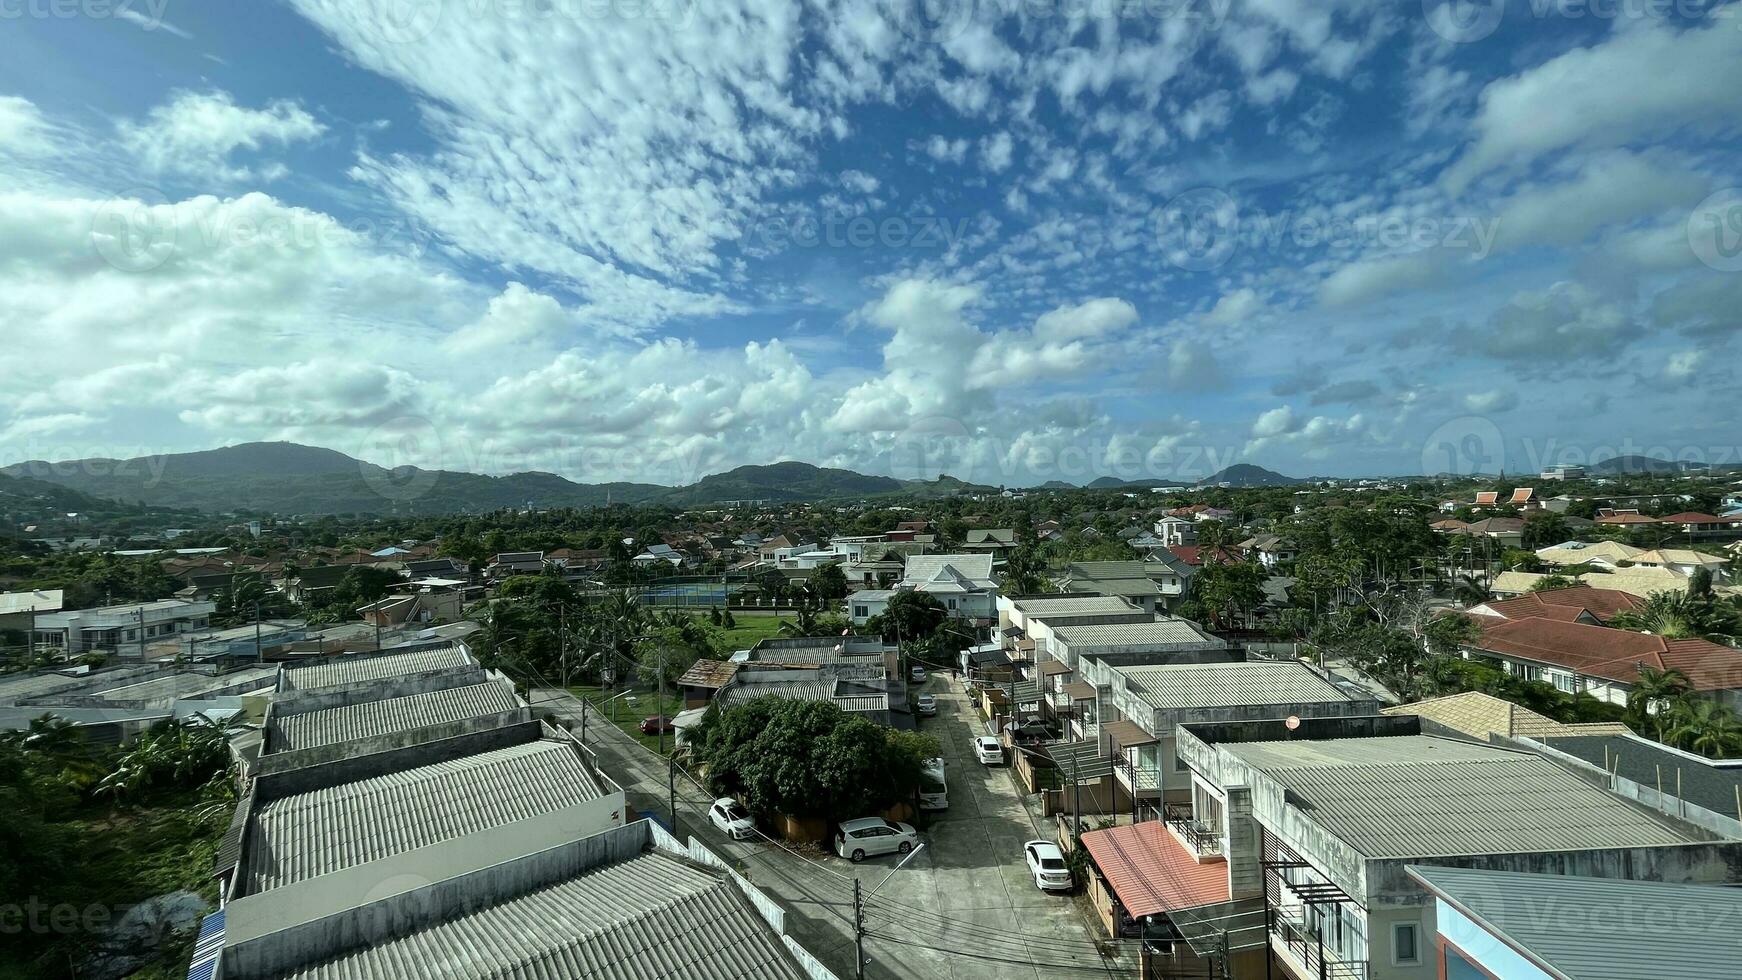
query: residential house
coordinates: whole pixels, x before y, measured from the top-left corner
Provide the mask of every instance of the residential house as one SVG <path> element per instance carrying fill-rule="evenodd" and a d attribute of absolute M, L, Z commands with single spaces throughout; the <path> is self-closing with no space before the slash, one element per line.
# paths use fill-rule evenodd
<path fill-rule="evenodd" d="M 986 553 L 1000 558 L 1016 547 L 1016 531 L 1012 528 L 980 528 L 966 530 L 961 547 L 963 551 L 974 553 Z"/>
<path fill-rule="evenodd" d="M 931 594 L 945 606 L 951 617 L 982 628 L 989 628 L 996 620 L 998 587 L 992 576 L 993 555 L 989 551 L 975 554 L 909 555 L 906 561 L 904 577 L 897 586 L 897 591 L 916 591 Z"/>
<path fill-rule="evenodd" d="M 1720 556 L 1687 549 L 1661 548 L 1638 553 L 1632 560 L 1634 565 L 1639 567 L 1668 569 L 1684 577 L 1691 577 L 1695 571 L 1702 568 L 1712 575 L 1715 582 L 1727 582 L 1730 578 L 1727 559 Z"/>
<path fill-rule="evenodd" d="M 1187 517 L 1168 514 L 1157 519 L 1153 526 L 1154 535 L 1161 541 L 1163 547 L 1171 547 L 1179 545 L 1196 545 L 1199 528 L 1196 522 Z"/>
<path fill-rule="evenodd" d="M 1478 537 L 1485 537 L 1493 540 L 1503 547 L 1521 547 L 1525 520 L 1519 518 L 1499 517 L 1490 517 L 1469 524 L 1465 527 L 1452 532 Z"/>
<path fill-rule="evenodd" d="M 1544 563 L 1558 566 L 1591 565 L 1614 569 L 1631 562 L 1645 550 L 1618 541 L 1604 540 L 1593 542 L 1571 541 L 1536 550 L 1536 554 Z"/>
<path fill-rule="evenodd" d="M 412 580 L 426 579 L 430 578 L 461 581 L 469 583 L 471 579 L 470 567 L 464 562 L 454 557 L 436 557 L 407 561 L 405 565 L 405 573 Z"/>
<path fill-rule="evenodd" d="M 1299 554 L 1293 542 L 1287 538 L 1267 533 L 1254 536 L 1240 543 L 1237 547 L 1248 556 L 1256 555 L 1259 562 L 1268 570 L 1275 570 L 1280 564 L 1293 562 Z"/>
<path fill-rule="evenodd" d="M 206 628 L 216 608 L 213 602 L 169 599 L 152 602 L 117 605 L 86 609 L 39 612 L 34 615 L 33 644 L 68 655 L 96 652 L 106 652 L 124 656 L 136 653 L 152 640 Z"/>
<path fill-rule="evenodd" d="M 676 569 L 686 563 L 687 557 L 681 552 L 666 543 L 652 543 L 631 558 L 631 563 L 639 567 L 648 568 Z"/>
<path fill-rule="evenodd" d="M 1692 693 L 1722 702 L 1734 709 L 1742 709 L 1742 651 L 1701 639 L 1675 639 L 1561 619 L 1536 616 L 1518 619 L 1480 618 L 1481 633 L 1467 644 L 1463 656 L 1472 659 L 1493 658 L 1516 678 L 1547 683 L 1568 694 L 1587 693 L 1610 704 L 1625 705 L 1643 667 L 1677 670 L 1687 677 Z"/>
<path fill-rule="evenodd" d="M 1413 715 L 1421 722 L 1423 733 L 1463 736 L 1481 741 L 1526 737 L 1558 740 L 1571 737 L 1619 735 L 1631 733 L 1625 724 L 1614 722 L 1563 723 L 1506 700 L 1479 691 L 1470 691 L 1379 709 L 1382 715 Z"/>
<path fill-rule="evenodd" d="M 1661 523 L 1673 526 L 1692 537 L 1699 536 L 1728 536 L 1742 528 L 1742 518 L 1729 518 L 1697 512 L 1683 512 L 1658 518 Z"/>
<path fill-rule="evenodd" d="M 1511 599 L 1487 601 L 1470 608 L 1467 614 L 1506 620 L 1518 620 L 1536 617 L 1603 627 L 1618 613 L 1639 610 L 1644 604 L 1639 598 L 1623 591 L 1582 586 L 1575 587 L 1531 592 Z"/>
<path fill-rule="evenodd" d="M 1595 522 L 1601 525 L 1631 528 L 1654 526 L 1660 523 L 1657 519 L 1634 511 L 1610 511 L 1600 513 Z"/>
<path fill-rule="evenodd" d="M 1178 724 L 1300 717 L 1324 717 L 1372 714 L 1380 705 L 1369 696 L 1349 694 L 1311 667 L 1297 661 L 1249 662 L 1173 663 L 1115 666 L 1102 670 L 1087 670 L 1100 693 L 1100 705 L 1106 720 L 1102 725 L 1106 749 L 1117 761 L 1117 775 L 1124 792 L 1161 816 L 1170 804 L 1188 803 L 1192 786 L 1175 749 L 1175 732 Z"/>
<path fill-rule="evenodd" d="M 1167 597 L 1177 599 L 1183 592 L 1183 583 L 1165 564 L 1140 561 L 1096 561 L 1072 563 L 1058 581 L 1060 589 L 1066 592 L 1119 596 L 1150 614 L 1164 608 Z M 1164 580 L 1174 583 L 1172 592 L 1164 584 Z"/>
<path fill-rule="evenodd" d="M 1226 954 L 1234 976 L 1275 975 L 1303 980 L 1329 976 L 1395 980 L 1427 980 L 1440 975 L 1430 948 L 1435 927 L 1431 895 L 1406 870 L 1427 865 L 1712 883 L 1731 880 L 1742 854 L 1742 843 L 1718 840 L 1698 827 L 1637 807 L 1532 752 L 1422 735 L 1416 719 L 1377 716 L 1183 725 L 1178 730 L 1178 751 L 1193 781 L 1190 823 L 1167 824 L 1168 835 L 1135 842 L 1128 827 L 1116 828 L 1096 843 L 1083 835 L 1096 866 L 1096 888 L 1111 893 L 1114 926 L 1127 936 L 1144 931 L 1122 906 L 1125 898 L 1100 864 L 1125 844 L 1161 849 L 1157 860 L 1168 868 L 1220 863 L 1226 887 L 1195 889 L 1182 898 L 1203 903 L 1194 908 L 1157 908 L 1153 933 L 1178 937 L 1176 967 Z"/>
<path fill-rule="evenodd" d="M 485 570 L 486 575 L 491 582 L 498 582 L 514 575 L 525 574 L 539 574 L 546 567 L 543 552 L 522 552 L 520 553 L 500 553 L 491 558 Z"/>
<path fill-rule="evenodd" d="M 1475 980 L 1498 977 L 1522 980 L 1629 980 L 1646 977 L 1674 977 L 1680 980 L 1726 980 L 1742 960 L 1742 933 L 1717 925 L 1742 918 L 1742 888 L 1453 867 L 1409 866 L 1405 871 L 1433 897 L 1431 964 L 1446 980 Z"/>
<path fill-rule="evenodd" d="M 1080 739 L 1096 739 L 1102 708 L 1100 691 L 1110 683 L 1110 670 L 1117 667 L 1178 663 L 1224 662 L 1232 659 L 1227 642 L 1202 630 L 1198 625 L 1185 619 L 1161 618 L 1146 622 L 1055 626 L 1037 665 L 1043 680 L 1041 692 L 1044 713 L 1068 722 L 1069 734 Z"/>
<path fill-rule="evenodd" d="M 1610 590 L 1626 592 L 1640 598 L 1647 598 L 1658 592 L 1686 592 L 1689 582 L 1686 576 L 1667 568 L 1625 567 L 1610 573 L 1582 573 L 1573 577 L 1575 581 Z M 1551 577 L 1551 573 L 1536 573 L 1509 571 L 1496 575 L 1490 586 L 1491 593 L 1499 597 L 1512 597 L 1528 593 L 1539 583 Z M 1552 574 L 1566 577 L 1558 572 Z M 1733 587 L 1723 586 L 1721 590 Z"/>
<path fill-rule="evenodd" d="M 856 626 L 863 626 L 871 618 L 882 614 L 887 608 L 889 600 L 897 594 L 897 589 L 860 589 L 849 594 L 846 601 L 848 616 L 851 623 Z"/>

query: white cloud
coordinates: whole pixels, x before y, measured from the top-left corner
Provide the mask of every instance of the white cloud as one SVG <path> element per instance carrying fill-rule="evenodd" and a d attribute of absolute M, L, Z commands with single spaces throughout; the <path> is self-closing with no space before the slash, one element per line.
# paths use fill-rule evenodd
<path fill-rule="evenodd" d="M 1528 161 L 1543 154 L 1574 145 L 1615 146 L 1691 124 L 1714 123 L 1734 127 L 1736 91 L 1742 91 L 1742 35 L 1728 19 L 1713 21 L 1710 27 L 1679 30 L 1647 18 L 1643 24 L 1614 31 L 1598 44 L 1576 49 L 1489 85 L 1483 90 L 1474 124 L 1475 143 L 1446 173 L 1447 183 L 1456 190 L 1495 167 Z"/>
<path fill-rule="evenodd" d="M 1678 382 L 1690 380 L 1694 376 L 1705 361 L 1705 352 L 1701 350 L 1686 350 L 1673 353 L 1667 360 L 1664 370 L 1664 376 L 1669 380 Z"/>
<path fill-rule="evenodd" d="M 1295 418 L 1292 406 L 1284 405 L 1265 412 L 1258 416 L 1252 427 L 1252 435 L 1256 437 L 1272 437 L 1286 434 L 1295 430 Z"/>
<path fill-rule="evenodd" d="M 142 123 L 123 122 L 117 127 L 123 144 L 151 170 L 185 174 L 217 181 L 272 180 L 288 172 L 281 163 L 269 163 L 256 167 L 231 163 L 231 157 L 239 151 L 255 152 L 270 147 L 280 147 L 317 138 L 326 128 L 296 103 L 280 100 L 258 110 L 238 106 L 226 92 L 182 92 L 170 102 L 152 109 Z"/>
<path fill-rule="evenodd" d="M 1009 133 L 1000 132 L 981 141 L 981 157 L 984 168 L 993 173 L 1001 173 L 1009 167 L 1012 161 L 1014 142 Z"/>
<path fill-rule="evenodd" d="M 968 140 L 961 138 L 951 140 L 939 135 L 932 135 L 924 145 L 925 152 L 936 160 L 953 163 L 961 163 L 966 155 L 969 145 Z"/>
<path fill-rule="evenodd" d="M 1219 327 L 1236 326 L 1257 315 L 1264 309 L 1264 302 L 1251 287 L 1244 287 L 1227 293 L 1221 296 L 1209 312 L 1201 320 L 1206 326 Z"/>
<path fill-rule="evenodd" d="M 1518 400 L 1516 392 L 1509 389 L 1497 389 L 1466 395 L 1464 401 L 1470 412 L 1481 414 L 1504 412 L 1517 406 Z"/>
<path fill-rule="evenodd" d="M 0 96 L 0 155 L 10 155 L 22 157 L 35 156 L 48 152 L 52 147 L 49 127 L 35 105 L 27 99 L 15 96 Z"/>

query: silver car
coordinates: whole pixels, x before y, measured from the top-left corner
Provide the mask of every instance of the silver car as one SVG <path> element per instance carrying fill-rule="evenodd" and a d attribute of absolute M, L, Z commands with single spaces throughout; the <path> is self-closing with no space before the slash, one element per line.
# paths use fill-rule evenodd
<path fill-rule="evenodd" d="M 906 854 L 917 844 L 917 831 L 910 825 L 875 817 L 844 821 L 838 827 L 834 842 L 834 849 L 839 856 L 858 862 L 869 856 L 896 853 Z"/>

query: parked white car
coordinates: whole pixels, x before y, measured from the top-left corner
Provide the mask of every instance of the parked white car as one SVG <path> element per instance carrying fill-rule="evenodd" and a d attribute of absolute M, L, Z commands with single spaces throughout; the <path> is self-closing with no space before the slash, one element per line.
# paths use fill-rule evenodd
<path fill-rule="evenodd" d="M 919 714 L 923 716 L 935 716 L 937 713 L 937 704 L 936 697 L 931 694 L 921 694 L 916 701 L 916 709 Z"/>
<path fill-rule="evenodd" d="M 915 847 L 918 839 L 917 831 L 910 825 L 875 817 L 845 821 L 839 824 L 833 847 L 839 856 L 858 862 L 867 857 L 892 853 L 906 853 Z"/>
<path fill-rule="evenodd" d="M 709 811 L 709 819 L 717 829 L 737 840 L 748 839 L 756 835 L 753 821 L 749 814 L 736 800 L 729 798 L 721 798 L 714 801 Z"/>
<path fill-rule="evenodd" d="M 975 738 L 974 749 L 978 761 L 987 765 L 998 765 L 1004 762 L 1003 745 L 993 736 L 980 736 Z"/>
<path fill-rule="evenodd" d="M 923 666 L 915 665 L 911 667 L 910 676 L 912 683 L 919 684 L 923 684 L 927 679 L 927 671 Z"/>
<path fill-rule="evenodd" d="M 1055 843 L 1045 840 L 1031 840 L 1024 845 L 1025 858 L 1037 887 L 1044 891 L 1070 890 L 1073 885 L 1072 875 L 1061 848 Z"/>

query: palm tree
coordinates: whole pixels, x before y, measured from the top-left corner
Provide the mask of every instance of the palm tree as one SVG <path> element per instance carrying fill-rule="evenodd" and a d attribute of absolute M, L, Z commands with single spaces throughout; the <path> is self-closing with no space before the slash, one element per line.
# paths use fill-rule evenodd
<path fill-rule="evenodd" d="M 1681 639 L 1697 636 L 1704 632 L 1702 620 L 1709 617 L 1703 616 L 1699 604 L 1684 593 L 1666 591 L 1653 593 L 1638 609 L 1624 611 L 1611 618 L 1608 625 L 1613 628 L 1648 632 L 1669 639 Z"/>
<path fill-rule="evenodd" d="M 814 636 L 817 626 L 817 609 L 807 588 L 798 592 L 795 601 L 795 621 L 781 623 L 779 630 L 783 635 L 796 636 Z"/>
<path fill-rule="evenodd" d="M 1641 663 L 1638 668 L 1639 678 L 1627 695 L 1628 709 L 1638 729 L 1649 725 L 1661 740 L 1667 708 L 1691 690 L 1691 684 L 1685 674 L 1673 668 L 1661 669 Z"/>
<path fill-rule="evenodd" d="M 1742 724 L 1732 710 L 1727 707 L 1705 698 L 1683 698 L 1675 704 L 1671 711 L 1670 725 L 1665 742 L 1715 758 L 1723 758 L 1742 749 Z"/>
<path fill-rule="evenodd" d="M 1461 574 L 1454 579 L 1453 590 L 1454 597 L 1467 608 L 1485 603 L 1493 598 L 1492 590 L 1484 578 L 1473 574 Z"/>

